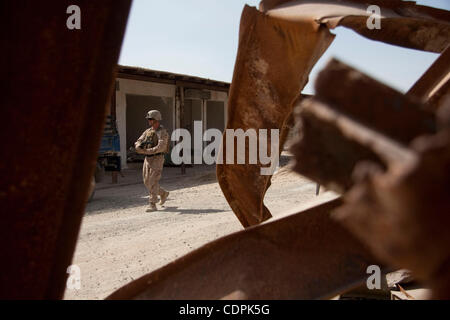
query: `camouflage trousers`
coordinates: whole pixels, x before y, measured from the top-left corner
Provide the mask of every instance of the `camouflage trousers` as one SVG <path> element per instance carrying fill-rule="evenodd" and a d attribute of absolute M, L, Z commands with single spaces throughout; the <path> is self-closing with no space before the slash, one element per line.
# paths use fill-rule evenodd
<path fill-rule="evenodd" d="M 164 155 L 159 155 L 152 157 L 145 157 L 143 168 L 143 180 L 146 187 L 149 193 L 149 203 L 158 203 L 158 195 L 160 196 L 167 192 L 159 185 L 159 181 L 161 177 L 164 163 Z"/>

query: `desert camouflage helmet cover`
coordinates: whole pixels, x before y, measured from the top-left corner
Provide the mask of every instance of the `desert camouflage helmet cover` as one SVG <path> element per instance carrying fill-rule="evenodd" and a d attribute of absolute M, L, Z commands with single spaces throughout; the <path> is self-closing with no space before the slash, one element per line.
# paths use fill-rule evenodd
<path fill-rule="evenodd" d="M 146 119 L 154 119 L 158 121 L 161 121 L 162 119 L 161 113 L 157 110 L 152 110 L 147 113 Z"/>

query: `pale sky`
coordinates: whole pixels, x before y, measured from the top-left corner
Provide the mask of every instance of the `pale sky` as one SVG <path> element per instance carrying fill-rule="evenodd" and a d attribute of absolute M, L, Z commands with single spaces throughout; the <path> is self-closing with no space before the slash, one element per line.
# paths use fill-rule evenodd
<path fill-rule="evenodd" d="M 231 82 L 237 50 L 240 15 L 245 4 L 258 7 L 259 0 L 139 0 L 133 1 L 119 64 L 202 77 L 222 81 Z M 303 93 L 314 93 L 313 84 L 316 75 L 331 57 L 335 57 L 405 93 L 435 60 L 438 55 L 384 44 L 366 39 L 350 30 L 340 27 L 332 31 L 337 36 L 334 42 L 313 70 L 309 83 Z M 450 0 L 423 0 L 416 3 L 450 10 Z"/>

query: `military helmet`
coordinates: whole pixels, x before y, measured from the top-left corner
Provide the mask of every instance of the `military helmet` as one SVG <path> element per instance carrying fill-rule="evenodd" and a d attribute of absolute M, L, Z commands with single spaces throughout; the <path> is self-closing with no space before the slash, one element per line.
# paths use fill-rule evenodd
<path fill-rule="evenodd" d="M 154 119 L 158 121 L 161 121 L 162 119 L 161 113 L 157 110 L 152 110 L 148 112 L 146 116 L 146 119 Z"/>

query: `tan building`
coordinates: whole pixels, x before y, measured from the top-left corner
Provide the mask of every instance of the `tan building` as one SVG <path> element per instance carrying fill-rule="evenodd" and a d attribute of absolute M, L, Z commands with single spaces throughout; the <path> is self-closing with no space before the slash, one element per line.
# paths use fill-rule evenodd
<path fill-rule="evenodd" d="M 113 119 L 115 118 L 120 138 L 120 154 L 123 168 L 127 168 L 127 150 L 134 146 L 134 142 L 148 126 L 145 116 L 150 107 L 157 109 L 162 113 L 163 119 L 162 123 L 168 130 L 170 136 L 176 128 L 184 128 L 190 130 L 193 137 L 194 121 L 202 121 L 204 131 L 213 127 L 223 131 L 226 125 L 228 94 L 230 84 L 223 82 L 196 77 L 133 67 L 119 66 L 115 94 L 112 99 L 110 113 Z"/>

